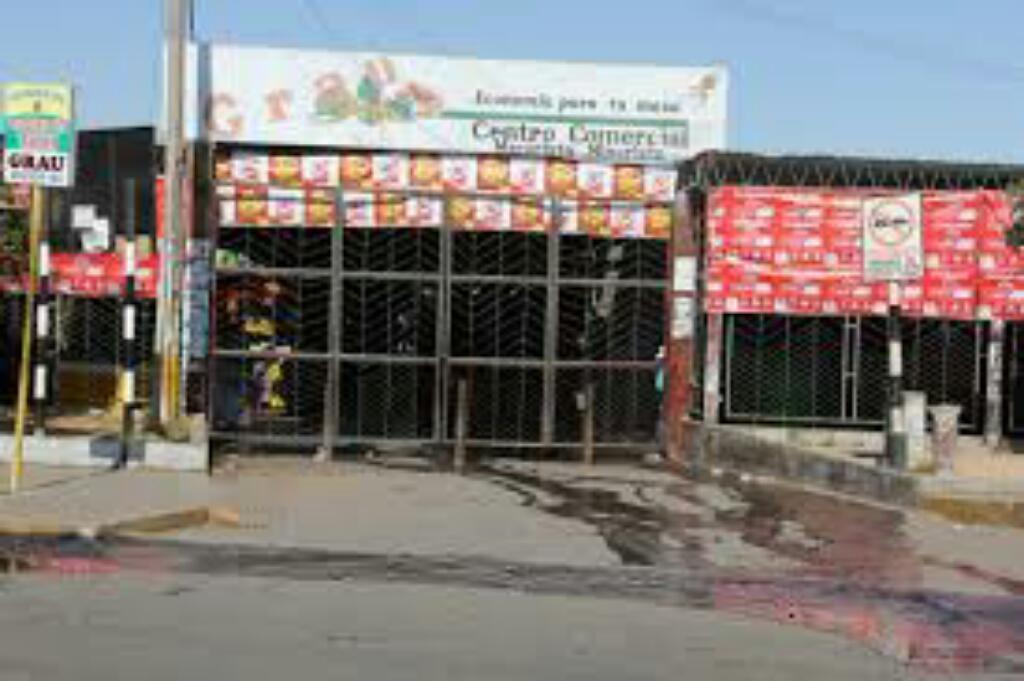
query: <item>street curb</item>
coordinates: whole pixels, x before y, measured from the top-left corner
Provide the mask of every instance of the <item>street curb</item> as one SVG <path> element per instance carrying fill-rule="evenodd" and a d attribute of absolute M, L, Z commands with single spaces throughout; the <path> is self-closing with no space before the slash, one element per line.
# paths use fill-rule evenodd
<path fill-rule="evenodd" d="M 64 536 L 78 533 L 77 529 L 54 523 L 29 519 L 23 520 L 8 520 L 0 520 L 0 537 L 12 537 L 35 536 L 49 537 Z"/>
<path fill-rule="evenodd" d="M 872 501 L 925 511 L 963 525 L 1024 528 L 1024 501 L 1012 496 L 993 496 L 979 497 L 942 491 L 911 474 L 887 468 L 870 466 L 825 455 L 788 443 L 772 441 L 726 426 L 707 426 L 695 433 L 691 452 L 693 465 L 698 470 L 721 468 L 795 482 L 825 491 L 845 494 Z"/>
<path fill-rule="evenodd" d="M 788 443 L 770 441 L 727 426 L 704 426 L 698 430 L 693 441 L 692 458 L 699 468 L 721 467 L 798 482 L 827 490 L 906 507 L 918 507 L 921 497 L 920 482 L 912 475 L 891 469 L 865 465 L 828 456 Z"/>
<path fill-rule="evenodd" d="M 921 497 L 918 506 L 921 510 L 930 512 L 962 525 L 984 525 L 994 527 L 1024 528 L 1024 502 L 1017 500 L 982 499 L 940 494 L 929 494 Z"/>
<path fill-rule="evenodd" d="M 118 535 L 139 534 L 160 534 L 213 524 L 235 526 L 241 525 L 238 513 L 225 507 L 213 506 L 198 506 L 179 510 L 139 517 L 102 525 L 98 528 L 98 533 Z"/>
<path fill-rule="evenodd" d="M 240 514 L 234 509 L 223 506 L 197 506 L 177 510 L 140 516 L 124 520 L 92 525 L 85 524 L 81 525 L 63 524 L 29 518 L 21 519 L 0 519 L 0 536 L 59 536 L 76 535 L 85 536 L 118 535 L 139 535 L 160 534 L 209 525 L 241 527 Z"/>

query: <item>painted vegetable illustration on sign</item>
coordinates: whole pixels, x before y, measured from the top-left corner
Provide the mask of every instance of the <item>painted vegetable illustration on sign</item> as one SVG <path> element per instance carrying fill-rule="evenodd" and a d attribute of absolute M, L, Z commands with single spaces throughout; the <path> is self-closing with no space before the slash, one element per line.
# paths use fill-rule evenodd
<path fill-rule="evenodd" d="M 441 96 L 431 88 L 412 80 L 402 81 L 393 61 L 385 57 L 365 61 L 363 71 L 352 91 L 344 77 L 336 72 L 324 73 L 313 82 L 316 93 L 314 112 L 316 118 L 325 122 L 335 122 L 355 118 L 368 125 L 377 125 L 389 122 L 409 122 L 438 115 L 444 105 Z"/>
<path fill-rule="evenodd" d="M 343 120 L 348 118 L 356 113 L 356 102 L 347 87 L 345 79 L 339 73 L 328 73 L 318 77 L 314 82 L 314 87 L 317 93 L 314 104 L 315 114 L 318 118 L 328 121 Z"/>

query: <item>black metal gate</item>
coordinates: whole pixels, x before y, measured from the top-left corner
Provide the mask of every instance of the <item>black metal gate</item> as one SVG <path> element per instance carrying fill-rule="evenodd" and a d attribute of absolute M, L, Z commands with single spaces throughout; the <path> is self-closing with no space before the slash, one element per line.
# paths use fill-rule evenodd
<path fill-rule="evenodd" d="M 883 423 L 888 356 L 885 318 L 875 317 L 808 317 L 769 315 L 728 315 L 725 322 L 724 417 L 733 422 L 777 424 L 819 424 L 825 426 L 880 427 Z M 904 367 L 904 389 L 925 392 L 929 404 L 952 403 L 962 405 L 961 428 L 970 432 L 981 432 L 984 419 L 985 373 L 988 323 L 931 319 L 903 319 L 902 326 Z"/>
<path fill-rule="evenodd" d="M 1024 434 L 1024 323 L 1018 322 L 1006 323 L 1004 341 L 1004 352 L 1003 413 L 1004 431 L 1008 436 L 1019 437 Z"/>
<path fill-rule="evenodd" d="M 384 197 L 335 193 L 336 226 L 240 227 L 222 224 L 215 231 L 216 255 L 211 357 L 211 415 L 216 439 L 285 448 L 381 444 L 414 446 L 455 441 L 459 382 L 466 381 L 467 398 L 466 442 L 470 445 L 514 448 L 576 446 L 582 444 L 585 396 L 591 386 L 595 445 L 639 447 L 655 443 L 659 403 L 655 385 L 656 355 L 664 336 L 663 317 L 668 248 L 664 239 L 619 238 L 560 232 L 474 231 L 445 227 L 360 227 L 344 224 L 346 211 L 360 201 L 404 202 L 415 195 L 393 192 Z M 550 213 L 553 225 L 561 224 L 562 205 L 551 199 L 529 199 Z M 452 202 L 474 196 L 446 196 L 443 215 L 449 216 Z"/>

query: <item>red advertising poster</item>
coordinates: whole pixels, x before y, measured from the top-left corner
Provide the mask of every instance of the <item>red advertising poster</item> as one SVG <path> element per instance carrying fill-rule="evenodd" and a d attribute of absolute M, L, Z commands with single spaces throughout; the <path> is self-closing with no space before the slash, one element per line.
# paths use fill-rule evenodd
<path fill-rule="evenodd" d="M 861 315 L 886 314 L 889 288 L 885 282 L 866 282 L 863 275 L 862 220 L 861 209 L 864 198 L 880 196 L 878 191 L 800 189 L 777 187 L 721 187 L 710 194 L 707 217 L 707 307 L 710 311 Z M 1010 223 L 1010 205 L 1004 192 L 986 191 L 934 191 L 922 193 L 922 238 L 925 262 L 923 276 L 903 284 L 903 311 L 910 315 L 959 319 L 990 318 L 1024 319 L 1024 254 L 1006 245 L 1006 232 Z"/>
<path fill-rule="evenodd" d="M 123 261 L 120 255 L 116 253 L 82 254 L 55 253 L 51 257 L 52 274 L 51 279 L 53 292 L 93 296 L 122 295 L 124 282 Z M 155 297 L 159 266 L 157 256 L 151 255 L 138 261 L 136 280 L 136 293 L 141 298 L 150 298 Z"/>
<path fill-rule="evenodd" d="M 56 294 L 90 297 L 119 296 L 124 292 L 123 258 L 117 253 L 53 253 L 51 257 L 51 291 Z M 159 272 L 159 259 L 155 254 L 138 260 L 136 277 L 136 295 L 140 298 L 155 298 Z M 28 284 L 27 277 L 20 281 L 15 278 L 4 278 L 0 283 L 0 290 L 11 291 L 23 291 Z"/>

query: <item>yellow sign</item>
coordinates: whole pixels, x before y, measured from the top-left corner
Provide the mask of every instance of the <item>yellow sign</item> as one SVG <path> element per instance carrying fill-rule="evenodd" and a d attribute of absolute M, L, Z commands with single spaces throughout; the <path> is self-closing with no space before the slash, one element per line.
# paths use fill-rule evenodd
<path fill-rule="evenodd" d="M 73 100 L 72 89 L 70 85 L 59 83 L 9 83 L 3 86 L 3 114 L 9 118 L 21 118 L 25 117 L 42 118 L 50 118 L 59 120 L 70 121 L 73 115 Z"/>

